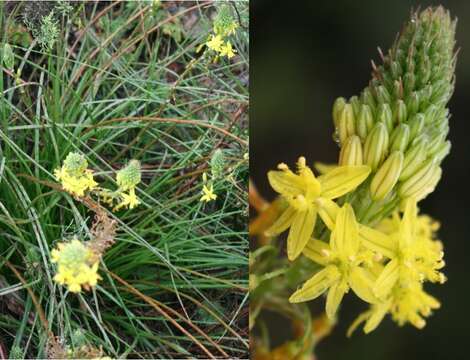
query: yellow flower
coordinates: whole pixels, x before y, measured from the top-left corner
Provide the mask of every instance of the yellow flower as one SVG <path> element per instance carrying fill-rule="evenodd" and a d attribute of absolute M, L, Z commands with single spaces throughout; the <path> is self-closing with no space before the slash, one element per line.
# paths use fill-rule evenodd
<path fill-rule="evenodd" d="M 97 272 L 99 264 L 94 253 L 84 244 L 75 237 L 71 242 L 58 244 L 57 248 L 51 251 L 51 260 L 53 263 L 57 263 L 57 272 L 53 279 L 59 284 L 67 286 L 69 291 L 76 293 L 81 291 L 82 286 L 83 287 L 87 288 L 96 286 L 97 282 L 100 278 Z"/>
<path fill-rule="evenodd" d="M 94 180 L 92 171 L 87 168 L 88 164 L 84 156 L 76 153 L 70 153 L 64 161 L 63 166 L 54 170 L 55 179 L 61 182 L 62 186 L 65 190 L 73 195 L 81 197 L 85 195 L 85 192 L 95 189 L 98 185 Z"/>
<path fill-rule="evenodd" d="M 220 52 L 224 43 L 223 39 L 221 35 L 211 35 L 210 40 L 207 41 L 206 44 L 207 47 L 217 52 Z"/>
<path fill-rule="evenodd" d="M 202 191 L 203 195 L 200 199 L 200 201 L 205 201 L 206 203 L 217 199 L 217 195 L 215 194 L 213 189 L 213 185 L 211 184 L 210 186 L 204 185 Z"/>
<path fill-rule="evenodd" d="M 421 282 L 425 280 L 443 283 L 446 277 L 439 270 L 444 267 L 442 244 L 427 236 L 423 236 L 423 221 L 418 219 L 416 201 L 413 199 L 409 199 L 406 204 L 405 211 L 401 220 L 398 224 L 398 228 L 393 229 L 392 225 L 388 224 L 392 231 L 390 238 L 394 243 L 394 247 L 390 261 L 386 264 L 382 273 L 378 278 L 374 288 L 374 293 L 381 298 L 386 298 L 398 281 L 400 286 L 408 286 L 408 283 L 416 281 Z M 429 235 L 429 232 L 424 231 L 424 235 Z"/>
<path fill-rule="evenodd" d="M 329 245 L 321 241 L 312 239 L 304 254 L 325 267 L 317 273 L 290 297 L 289 301 L 295 303 L 313 300 L 328 290 L 326 305 L 326 313 L 329 318 L 333 318 L 344 295 L 351 289 L 362 299 L 367 302 L 372 303 L 377 301 L 372 291 L 373 279 L 369 271 L 361 266 L 368 257 L 361 246 L 361 242 L 359 234 L 359 226 L 356 221 L 353 209 L 349 204 L 345 204 L 337 213 L 335 227 L 331 234 Z"/>
<path fill-rule="evenodd" d="M 279 171 L 269 171 L 268 178 L 270 183 L 274 190 L 283 196 L 289 204 L 287 208 L 267 232 L 270 235 L 276 235 L 290 228 L 287 243 L 288 257 L 290 261 L 297 258 L 305 247 L 311 236 L 316 222 L 317 212 L 321 210 L 325 201 L 337 198 L 353 190 L 365 180 L 370 173 L 370 168 L 366 166 L 340 166 L 317 178 L 313 174 L 312 170 L 306 166 L 306 161 L 304 157 L 300 157 L 297 164 L 298 168 L 297 175 L 289 169 L 287 165 L 283 164 L 278 165 Z"/>
<path fill-rule="evenodd" d="M 122 198 L 121 202 L 112 210 L 116 211 L 120 210 L 123 207 L 127 207 L 130 209 L 132 209 L 139 205 L 140 203 L 135 193 L 135 189 L 130 189 L 128 194 L 122 192 L 118 195 Z"/>
<path fill-rule="evenodd" d="M 220 56 L 227 56 L 229 59 L 235 56 L 235 52 L 232 47 L 231 43 L 228 40 L 220 49 Z"/>

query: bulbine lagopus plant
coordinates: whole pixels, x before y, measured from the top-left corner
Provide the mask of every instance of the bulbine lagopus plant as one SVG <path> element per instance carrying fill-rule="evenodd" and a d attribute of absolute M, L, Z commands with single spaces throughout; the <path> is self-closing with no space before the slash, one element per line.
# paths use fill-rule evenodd
<path fill-rule="evenodd" d="M 96 214 L 95 221 L 91 229 L 92 239 L 86 242 L 75 237 L 70 241 L 59 243 L 56 248 L 51 251 L 51 261 L 57 265 L 57 270 L 54 279 L 59 285 L 66 285 L 70 292 L 77 293 L 83 289 L 88 290 L 94 287 L 101 278 L 98 274 L 99 261 L 104 253 L 114 242 L 114 237 L 116 229 L 116 222 L 110 218 L 99 203 L 101 201 L 108 205 L 114 206 L 113 211 L 117 211 L 123 208 L 133 209 L 140 203 L 135 193 L 136 186 L 141 182 L 141 170 L 140 161 L 132 160 L 124 167 L 116 173 L 117 189 L 113 191 L 102 187 L 95 181 L 93 171 L 88 168 L 88 162 L 83 154 L 72 152 L 67 155 L 61 167 L 54 170 L 55 179 L 61 183 L 62 188 L 84 204 Z"/>
<path fill-rule="evenodd" d="M 380 53 L 382 65 L 373 65 L 372 78 L 368 86 L 357 96 L 336 99 L 333 106 L 334 138 L 339 146 L 338 164 L 315 164 L 320 175 L 316 176 L 304 157 L 299 158 L 295 171 L 283 163 L 268 173 L 269 183 L 280 196 L 270 206 L 260 209 L 260 215 L 252 224 L 252 232 L 265 240 L 287 231 L 287 261 L 266 260 L 268 251 L 257 249 L 252 257 L 252 276 L 250 284 L 254 293 L 252 309 L 268 304 L 270 308 L 277 307 L 264 297 L 288 297 L 277 310 L 294 318 L 310 317 L 292 304 L 307 302 L 326 294 L 326 317 L 322 322 L 332 324 L 345 294 L 354 294 L 368 305 L 368 309 L 358 317 L 350 327 L 349 334 L 364 322 L 364 333 L 374 331 L 387 314 L 401 326 L 408 323 L 420 329 L 426 325 L 425 319 L 441 304 L 425 290 L 426 282 L 445 283 L 443 244 L 435 237 L 440 223 L 419 212 L 419 202 L 434 191 L 442 175 L 441 163 L 450 151 L 450 143 L 447 139 L 449 114 L 447 105 L 454 88 L 454 71 L 456 60 L 454 49 L 455 22 L 441 6 L 414 13 L 387 54 Z M 273 351 L 285 354 L 311 354 L 314 345 L 324 334 L 317 322 L 315 336 L 312 324 L 304 321 L 299 339 Z M 287 266 L 281 269 L 274 269 L 272 263 Z M 277 284 L 267 282 L 275 276 Z"/>

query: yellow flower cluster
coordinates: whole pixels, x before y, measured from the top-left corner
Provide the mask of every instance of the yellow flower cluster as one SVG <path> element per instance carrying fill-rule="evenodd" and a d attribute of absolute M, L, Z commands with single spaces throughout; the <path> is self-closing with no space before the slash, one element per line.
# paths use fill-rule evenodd
<path fill-rule="evenodd" d="M 140 162 L 136 160 L 131 160 L 127 166 L 120 170 L 117 174 L 116 179 L 118 186 L 117 195 L 120 200 L 119 204 L 113 209 L 116 211 L 124 207 L 132 209 L 139 205 L 140 203 L 135 193 L 135 189 L 137 185 L 141 182 L 141 169 Z"/>
<path fill-rule="evenodd" d="M 333 200 L 352 191 L 370 175 L 370 167 L 353 165 L 338 166 L 328 170 L 325 174 L 317 178 L 306 164 L 305 158 L 301 157 L 297 162 L 298 172 L 294 173 L 284 164 L 278 165 L 279 171 L 268 172 L 270 185 L 290 204 L 269 230 L 268 235 L 278 234 L 290 228 L 287 243 L 288 258 L 294 261 L 301 253 L 324 268 L 318 272 L 290 297 L 289 301 L 294 303 L 312 300 L 327 292 L 326 313 L 329 318 L 333 318 L 345 294 L 351 289 L 360 298 L 371 305 L 370 310 L 359 316 L 351 327 L 351 332 L 362 322 L 366 322 L 364 330 L 368 333 L 376 328 L 388 312 L 400 326 L 408 322 L 421 329 L 425 324 L 423 317 L 430 315 L 432 310 L 439 307 L 439 302 L 423 291 L 423 282 L 444 283 L 445 277 L 439 270 L 444 266 L 442 244 L 433 237 L 439 225 L 426 215 L 419 216 L 415 198 L 406 199 L 403 216 L 397 212 L 374 227 L 366 226 L 358 222 L 353 207 L 346 201 L 341 208 Z M 331 233 L 328 242 L 312 237 L 318 215 Z"/>
<path fill-rule="evenodd" d="M 231 42 L 227 38 L 235 33 L 235 32 L 238 27 L 238 25 L 231 15 L 230 12 L 230 8 L 227 6 L 223 6 L 220 10 L 215 20 L 213 28 L 213 32 L 210 36 L 206 43 L 206 46 L 217 53 L 217 57 L 223 57 L 225 56 L 230 59 L 230 58 L 234 57 L 236 52 L 233 48 Z"/>
<path fill-rule="evenodd" d="M 208 183 L 207 174 L 203 172 L 203 183 L 204 183 L 202 191 L 202 195 L 200 199 L 201 202 L 205 202 L 207 203 L 209 202 L 217 199 L 217 196 L 214 191 L 213 185 L 212 183 Z"/>
<path fill-rule="evenodd" d="M 68 154 L 68 155 L 64 161 L 62 167 L 55 169 L 54 173 L 55 177 L 62 185 L 65 190 L 73 195 L 80 197 L 84 196 L 86 191 L 90 191 L 96 188 L 98 184 L 94 180 L 92 171 L 88 169 L 88 163 L 84 156 L 73 152 Z"/>
<path fill-rule="evenodd" d="M 51 261 L 57 264 L 57 272 L 53 279 L 59 284 L 67 286 L 68 290 L 74 293 L 80 292 L 82 287 L 87 290 L 91 287 L 95 287 L 100 277 L 97 272 L 99 264 L 96 254 L 77 238 L 73 238 L 70 242 L 64 243 L 59 243 L 56 249 L 51 250 Z"/>

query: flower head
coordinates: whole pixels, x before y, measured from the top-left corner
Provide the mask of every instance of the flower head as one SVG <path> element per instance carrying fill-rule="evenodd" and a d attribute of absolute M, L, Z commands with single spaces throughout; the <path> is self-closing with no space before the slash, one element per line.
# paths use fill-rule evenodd
<path fill-rule="evenodd" d="M 120 201 L 114 209 L 116 211 L 124 207 L 132 209 L 139 205 L 140 203 L 136 195 L 135 190 L 136 186 L 141 182 L 141 169 L 140 162 L 136 160 L 131 160 L 127 166 L 117 172 L 116 179 L 119 188 L 118 188 L 116 196 Z M 109 197 L 109 193 L 104 195 Z"/>
<path fill-rule="evenodd" d="M 86 191 L 95 189 L 98 185 L 94 180 L 92 170 L 87 169 L 88 163 L 84 156 L 80 154 L 71 152 L 65 159 L 61 168 L 57 168 L 54 172 L 56 179 L 61 182 L 63 188 L 68 192 L 78 197 L 84 196 Z"/>
<path fill-rule="evenodd" d="M 224 47 L 224 42 L 221 35 L 211 35 L 209 40 L 206 42 L 206 46 L 212 50 L 217 51 L 215 52 L 220 52 L 222 48 L 223 45 Z"/>
<path fill-rule="evenodd" d="M 83 243 L 76 238 L 69 242 L 58 244 L 57 248 L 51 251 L 51 261 L 57 264 L 57 272 L 54 279 L 59 285 L 66 285 L 71 292 L 80 292 L 82 287 L 87 288 L 96 286 L 97 282 L 100 278 L 97 272 L 99 264 L 96 254 Z"/>
<path fill-rule="evenodd" d="M 268 178 L 270 183 L 274 190 L 280 194 L 289 203 L 288 207 L 268 231 L 272 235 L 278 234 L 290 228 L 287 244 L 288 256 L 291 261 L 297 258 L 305 247 L 311 236 L 316 222 L 317 212 L 322 209 L 325 200 L 335 199 L 353 190 L 365 180 L 370 173 L 370 168 L 366 166 L 340 166 L 317 178 L 313 174 L 312 170 L 306 165 L 305 157 L 300 157 L 297 163 L 298 170 L 297 174 L 293 172 L 284 164 L 278 164 L 279 171 L 269 171 Z"/>
<path fill-rule="evenodd" d="M 202 194 L 203 194 L 201 198 L 200 197 L 200 201 L 205 201 L 206 203 L 217 199 L 217 195 L 214 192 L 213 186 L 212 184 L 210 185 L 204 185 L 203 187 Z"/>
<path fill-rule="evenodd" d="M 372 291 L 373 277 L 363 265 L 368 259 L 371 254 L 362 247 L 359 232 L 359 226 L 356 221 L 353 209 L 349 204 L 345 204 L 338 212 L 335 221 L 335 225 L 330 238 L 330 244 L 314 239 L 310 241 L 304 252 L 306 256 L 323 265 L 323 269 L 318 272 L 290 297 L 289 302 L 300 302 L 312 300 L 328 291 L 326 306 L 326 312 L 329 318 L 333 318 L 343 297 L 351 288 L 360 298 L 367 302 L 372 303 L 377 301 Z"/>

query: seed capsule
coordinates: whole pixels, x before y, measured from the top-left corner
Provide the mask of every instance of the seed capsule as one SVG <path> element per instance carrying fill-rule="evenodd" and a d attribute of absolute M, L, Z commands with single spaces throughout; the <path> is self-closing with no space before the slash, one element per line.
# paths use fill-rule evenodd
<path fill-rule="evenodd" d="M 373 200 L 382 200 L 390 193 L 397 182 L 403 166 L 404 157 L 402 151 L 395 151 L 386 160 L 379 169 L 372 180 L 370 187 L 371 196 Z"/>

